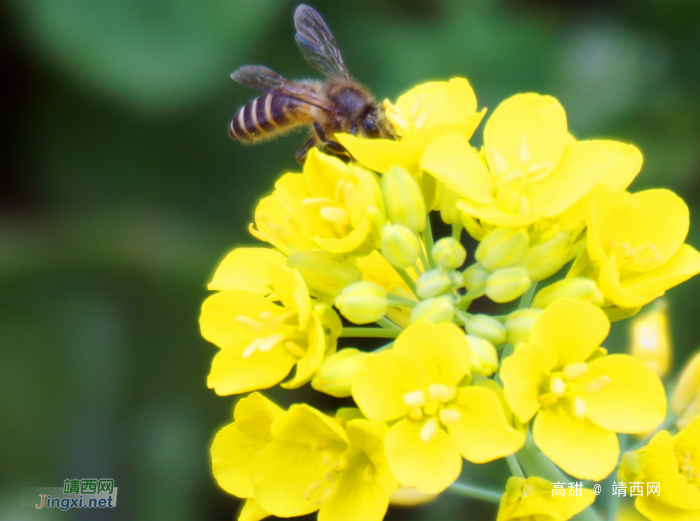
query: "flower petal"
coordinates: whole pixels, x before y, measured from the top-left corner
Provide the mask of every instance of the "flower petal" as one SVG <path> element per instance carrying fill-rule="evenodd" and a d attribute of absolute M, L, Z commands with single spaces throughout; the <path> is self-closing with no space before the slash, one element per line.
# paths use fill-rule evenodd
<path fill-rule="evenodd" d="M 444 431 L 438 428 L 437 432 L 433 438 L 426 443 L 421 439 L 420 434 L 423 424 L 407 419 L 402 419 L 389 430 L 385 440 L 387 458 L 394 475 L 402 486 L 415 487 L 421 492 L 428 493 L 438 493 L 443 491 L 459 477 L 462 465 L 461 457 L 450 436 Z"/>
<path fill-rule="evenodd" d="M 335 137 L 339 143 L 345 147 L 355 159 L 370 169 L 381 174 L 393 166 L 400 166 L 411 172 L 415 173 L 420 155 L 420 150 L 415 149 L 404 142 L 387 139 L 365 139 L 348 134 L 338 133 Z"/>
<path fill-rule="evenodd" d="M 265 296 L 271 292 L 268 268 L 272 265 L 284 266 L 286 262 L 286 257 L 278 251 L 270 248 L 237 248 L 227 254 L 217 268 L 211 281 L 206 288 L 210 290 L 243 290 Z"/>
<path fill-rule="evenodd" d="M 525 434 L 514 429 L 508 422 L 500 400 L 493 392 L 483 387 L 472 386 L 460 390 L 457 402 L 461 416 L 457 422 L 448 426 L 448 430 L 453 441 L 464 458 L 474 463 L 485 463 L 514 453 L 522 447 L 525 441 Z"/>
<path fill-rule="evenodd" d="M 297 361 L 294 378 L 280 385 L 286 389 L 295 389 L 305 384 L 311 380 L 322 363 L 324 358 L 326 348 L 323 327 L 317 314 L 313 313 L 305 332 L 307 337 L 307 349 L 306 353 L 302 358 Z"/>
<path fill-rule="evenodd" d="M 580 420 L 573 415 L 573 406 L 565 400 L 560 400 L 556 405 L 540 411 L 534 421 L 533 433 L 536 444 L 551 460 L 569 474 L 580 479 L 602 480 L 614 470 L 620 453 L 618 441 L 616 434 L 600 427 L 587 420 Z"/>
<path fill-rule="evenodd" d="M 658 501 L 658 498 L 650 497 L 637 497 L 635 501 L 635 506 L 639 512 L 651 521 L 697 521 L 700 515 L 700 510 L 696 509 L 689 510 L 671 506 Z"/>
<path fill-rule="evenodd" d="M 650 431 L 659 425 L 665 418 L 667 406 L 665 390 L 658 376 L 640 361 L 628 355 L 616 354 L 597 359 L 588 364 L 589 372 L 575 381 L 583 389 L 590 383 L 601 378 L 609 378 L 610 382 L 605 388 L 592 394 L 586 393 L 582 395 L 586 405 L 586 418 L 607 430 L 626 433 L 642 433 Z"/>
<path fill-rule="evenodd" d="M 557 359 L 555 350 L 548 348 L 547 344 L 530 342 L 530 343 L 516 350 L 514 354 L 504 359 L 501 364 L 500 377 L 504 386 L 504 395 L 509 406 L 521 422 L 527 422 L 536 414 L 540 407 L 538 397 L 540 391 Z"/>
<path fill-rule="evenodd" d="M 222 348 L 242 343 L 250 343 L 257 336 L 241 325 L 235 320 L 239 315 L 251 318 L 258 318 L 261 313 L 267 312 L 275 316 L 282 314 L 285 310 L 259 295 L 247 291 L 231 290 L 217 293 L 210 296 L 203 302 L 199 321 L 202 336 L 208 341 Z"/>

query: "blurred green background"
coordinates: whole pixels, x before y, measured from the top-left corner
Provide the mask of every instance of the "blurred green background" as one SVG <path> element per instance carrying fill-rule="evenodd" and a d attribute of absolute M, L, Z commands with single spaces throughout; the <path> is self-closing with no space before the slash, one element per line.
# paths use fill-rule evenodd
<path fill-rule="evenodd" d="M 237 108 L 256 94 L 230 80 L 228 74 L 243 64 L 265 64 L 292 79 L 316 75 L 295 48 L 292 14 L 297 2 L 283 1 L 54 1 L 0 3 L 0 49 L 2 134 L 0 153 L 0 519 L 231 520 L 238 504 L 215 485 L 209 470 L 208 446 L 216 430 L 229 420 L 235 397 L 217 397 L 204 383 L 215 348 L 199 337 L 197 317 L 207 281 L 220 258 L 233 246 L 253 242 L 245 230 L 255 204 L 285 169 L 297 169 L 293 156 L 304 140 L 297 134 L 251 148 L 229 141 L 226 126 Z M 473 83 L 480 105 L 492 108 L 515 92 L 534 91 L 558 96 L 568 112 L 571 130 L 579 137 L 608 136 L 638 144 L 645 156 L 644 169 L 632 189 L 665 186 L 683 195 L 700 222 L 700 32 L 700 2 L 646 1 L 642 2 L 404 1 L 313 2 L 334 31 L 351 71 L 380 98 L 392 98 L 423 81 L 465 75 Z M 60 487 L 65 478 L 113 477 L 121 493 L 114 511 L 36 511 L 16 506 L 20 487 Z M 700 278 L 669 292 L 676 347 L 676 370 L 697 343 Z M 412 510 L 393 509 L 387 519 L 493 519 L 494 507 L 446 495 L 434 504 Z M 282 404 L 309 398 L 310 390 L 267 393 Z M 466 470 L 499 487 L 504 477 L 470 465 Z M 618 326 L 608 344 L 614 350 L 624 349 L 625 326 Z M 689 243 L 700 247 L 700 223 L 693 223 Z"/>

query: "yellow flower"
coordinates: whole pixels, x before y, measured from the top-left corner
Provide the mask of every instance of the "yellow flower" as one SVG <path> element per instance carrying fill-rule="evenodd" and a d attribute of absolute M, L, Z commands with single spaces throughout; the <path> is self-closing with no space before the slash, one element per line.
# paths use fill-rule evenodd
<path fill-rule="evenodd" d="M 620 308 L 638 308 L 663 295 L 666 290 L 686 280 L 700 272 L 700 253 L 684 242 L 689 228 L 689 211 L 683 200 L 669 190 L 662 189 L 648 190 L 633 194 L 622 191 L 617 193 L 602 187 L 593 194 L 588 232 L 587 249 L 582 251 L 567 276 L 586 276 L 596 279 L 601 290 L 610 303 Z"/>
<path fill-rule="evenodd" d="M 256 455 L 252 470 L 252 478 L 255 501 L 267 512 L 280 517 L 300 516 L 318 511 L 318 521 L 381 520 L 386 512 L 390 496 L 397 486 L 386 462 L 383 444 L 385 429 L 364 419 L 351 419 L 345 425 L 305 404 L 297 404 L 276 419 L 270 429 L 273 439 Z"/>
<path fill-rule="evenodd" d="M 673 393 L 670 401 L 671 407 L 675 414 L 679 416 L 677 423 L 678 428 L 681 429 L 688 425 L 692 420 L 700 416 L 700 352 L 697 352 L 690 360 L 682 371 Z"/>
<path fill-rule="evenodd" d="M 416 87 L 399 97 L 395 106 L 385 100 L 385 108 L 387 117 L 392 124 L 397 135 L 397 140 L 381 139 L 362 139 L 346 134 L 335 135 L 337 139 L 352 155 L 358 161 L 374 171 L 382 173 L 394 166 L 401 166 L 416 177 L 420 171 L 419 163 L 425 147 L 437 138 L 448 133 L 455 133 L 468 140 L 478 126 L 486 110 L 476 113 L 477 103 L 475 95 L 468 81 L 463 78 L 454 78 L 447 82 L 429 82 Z"/>
<path fill-rule="evenodd" d="M 527 343 L 501 363 L 501 376 L 508 405 L 523 423 L 536 416 L 533 426 L 534 440 L 545 455 L 568 473 L 578 478 L 600 480 L 612 472 L 619 456 L 619 446 L 616 432 L 637 433 L 650 431 L 664 419 L 666 412 L 665 392 L 659 378 L 639 361 L 627 355 L 602 356 L 599 347 L 609 332 L 610 323 L 601 309 L 587 302 L 571 299 L 561 299 L 545 309 L 535 323 Z"/>
<path fill-rule="evenodd" d="M 524 433 L 512 426 L 506 410 L 496 392 L 484 386 L 462 387 L 468 379 L 472 361 L 472 355 L 464 332 L 453 324 L 436 325 L 426 321 L 421 321 L 410 326 L 399 335 L 392 349 L 367 356 L 363 370 L 353 384 L 352 394 L 362 413 L 373 422 L 393 422 L 385 439 L 387 458 L 394 475 L 402 486 L 415 487 L 422 493 L 440 493 L 458 478 L 462 464 L 462 456 L 475 463 L 484 463 L 515 452 L 524 444 Z"/>
<path fill-rule="evenodd" d="M 217 432 L 211 447 L 212 472 L 220 487 L 229 493 L 241 498 L 252 498 L 254 494 L 251 476 L 253 464 L 258 454 L 272 439 L 270 428 L 274 420 L 283 414 L 283 410 L 262 395 L 256 392 L 238 401 L 234 410 L 234 423 L 227 425 Z"/>
<path fill-rule="evenodd" d="M 304 230 L 298 222 L 291 218 L 274 193 L 272 195 L 261 199 L 255 210 L 255 225 L 249 224 L 249 232 L 259 240 L 270 243 L 286 255 L 296 252 L 315 249 L 308 232 Z"/>
<path fill-rule="evenodd" d="M 661 378 L 665 376 L 670 368 L 672 355 L 672 345 L 668 311 L 668 305 L 662 300 L 654 303 L 648 310 L 631 320 L 629 329 L 630 333 L 629 353 L 641 361 Z"/>
<path fill-rule="evenodd" d="M 271 264 L 269 268 L 270 285 L 273 293 L 281 301 L 279 305 L 251 291 L 233 290 L 222 291 L 207 298 L 201 307 L 200 326 L 203 337 L 222 349 L 214 357 L 207 385 L 221 395 L 236 394 L 270 387 L 282 381 L 296 365 L 295 377 L 282 385 L 287 388 L 296 388 L 309 381 L 322 362 L 325 355 L 335 351 L 337 338 L 341 328 L 340 320 L 329 307 L 321 305 L 314 306 L 302 277 L 297 271 Z"/>
<path fill-rule="evenodd" d="M 647 447 L 635 453 L 641 460 L 641 472 L 632 472 L 636 481 L 642 482 L 643 490 L 643 497 L 637 497 L 635 501 L 636 508 L 651 521 L 697 521 L 700 517 L 700 419 L 696 419 L 684 429 L 673 437 L 665 430 L 658 433 L 652 438 Z M 654 484 L 658 484 L 658 496 L 654 491 Z M 629 458 L 633 461 L 637 458 Z"/>
<path fill-rule="evenodd" d="M 282 176 L 275 185 L 274 195 L 291 219 L 297 222 L 319 247 L 330 253 L 341 254 L 366 255 L 379 246 L 379 233 L 386 220 L 381 192 L 375 175 L 359 166 L 344 163 L 339 159 L 312 149 L 307 157 L 302 174 L 289 173 Z"/>
<path fill-rule="evenodd" d="M 552 494 L 553 484 L 540 477 L 530 477 L 526 479 L 518 477 L 511 477 L 506 484 L 506 491 L 501 500 L 497 517 L 497 521 L 520 521 L 531 520 L 544 521 L 565 521 L 582 511 L 592 504 L 595 499 L 595 493 L 589 489 L 581 489 L 581 497 L 571 496 L 564 497 Z"/>
<path fill-rule="evenodd" d="M 273 266 L 284 267 L 287 261 L 286 257 L 278 251 L 268 248 L 236 248 L 227 254 L 218 266 L 212 279 L 207 288 L 214 291 L 239 290 L 248 291 L 263 296 L 269 295 L 272 290 L 270 283 L 269 268 Z"/>
<path fill-rule="evenodd" d="M 552 97 L 530 93 L 516 95 L 504 101 L 487 121 L 484 131 L 484 157 L 471 147 L 461 134 L 447 134 L 428 145 L 421 161 L 421 167 L 464 198 L 457 205 L 462 211 L 487 223 L 504 226 L 525 226 L 544 218 L 558 216 L 584 198 L 597 184 L 602 183 L 615 189 L 625 188 L 640 170 L 642 159 L 640 152 L 633 146 L 613 141 L 596 140 L 576 141 L 568 132 L 565 112 L 557 100 Z"/>

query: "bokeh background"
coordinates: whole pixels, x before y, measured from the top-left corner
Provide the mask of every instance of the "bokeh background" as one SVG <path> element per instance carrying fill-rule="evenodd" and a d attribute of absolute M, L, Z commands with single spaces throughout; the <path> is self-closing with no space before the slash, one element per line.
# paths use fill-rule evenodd
<path fill-rule="evenodd" d="M 0 519 L 231 520 L 239 504 L 216 486 L 209 469 L 208 447 L 216 430 L 229 420 L 235 397 L 217 397 L 204 383 L 215 348 L 199 337 L 197 317 L 207 281 L 220 258 L 233 246 L 253 243 L 246 230 L 256 201 L 285 169 L 295 169 L 294 154 L 304 139 L 297 134 L 253 148 L 229 141 L 225 127 L 236 109 L 255 93 L 230 81 L 228 74 L 243 64 L 265 64 L 293 79 L 315 75 L 294 46 L 292 16 L 296 2 L 286 1 L 7 1 L 0 3 L 0 87 L 1 91 L 0 188 Z M 637 144 L 645 155 L 644 169 L 632 189 L 662 186 L 675 190 L 687 200 L 694 220 L 688 242 L 700 247 L 700 2 L 663 0 L 638 2 L 411 1 L 313 2 L 334 31 L 351 71 L 381 98 L 392 98 L 422 81 L 465 75 L 473 83 L 480 105 L 494 109 L 500 100 L 516 92 L 535 91 L 559 97 L 568 112 L 572 132 L 579 137 L 612 137 Z M 19 487 L 60 487 L 65 478 L 112 477 L 121 491 L 114 511 L 37 511 L 18 507 Z M 669 292 L 676 351 L 676 370 L 698 343 L 699 278 Z M 389 519 L 493 519 L 494 507 L 446 495 L 434 504 L 412 510 L 392 510 Z M 497 464 L 488 475 L 474 465 L 466 468 L 485 484 L 505 482 Z M 313 392 L 303 389 L 294 393 L 268 393 L 282 404 L 309 399 Z M 625 349 L 625 327 L 617 327 L 608 345 L 613 350 Z"/>

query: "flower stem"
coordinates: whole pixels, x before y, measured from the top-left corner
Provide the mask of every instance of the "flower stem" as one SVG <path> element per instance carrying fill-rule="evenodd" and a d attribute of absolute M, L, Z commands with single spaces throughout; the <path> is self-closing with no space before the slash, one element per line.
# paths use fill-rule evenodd
<path fill-rule="evenodd" d="M 536 290 L 537 286 L 537 282 L 533 282 L 527 291 L 521 298 L 518 307 L 519 311 L 521 309 L 529 308 Z"/>
<path fill-rule="evenodd" d="M 406 299 L 390 294 L 388 296 L 388 300 L 389 306 L 399 307 L 404 308 L 413 308 L 418 302 L 412 300 Z"/>
<path fill-rule="evenodd" d="M 431 268 L 435 268 L 431 255 L 432 250 L 434 245 L 434 241 L 432 231 L 429 214 L 426 219 L 426 227 L 422 234 L 423 241 L 428 262 L 428 266 Z"/>
<path fill-rule="evenodd" d="M 377 324 L 386 329 L 402 330 L 401 329 L 403 328 L 401 328 L 396 324 L 390 320 L 385 317 L 383 317 L 376 321 Z"/>
<path fill-rule="evenodd" d="M 398 268 L 394 268 L 397 273 L 410 289 L 415 296 L 416 292 L 416 288 L 415 283 L 406 271 L 405 269 Z"/>
<path fill-rule="evenodd" d="M 463 228 L 463 225 L 460 223 L 452 223 L 452 237 L 458 241 L 460 241 Z"/>
<path fill-rule="evenodd" d="M 488 502 L 499 503 L 503 494 L 499 492 L 489 490 L 462 483 L 455 482 L 446 490 L 448 491 L 461 496 L 477 499 Z"/>
<path fill-rule="evenodd" d="M 340 337 L 365 337 L 388 338 L 396 338 L 401 333 L 401 329 L 388 329 L 372 327 L 343 327 Z"/>
<path fill-rule="evenodd" d="M 514 453 L 505 458 L 507 462 L 510 469 L 512 475 L 518 477 L 524 478 L 524 474 Z"/>

